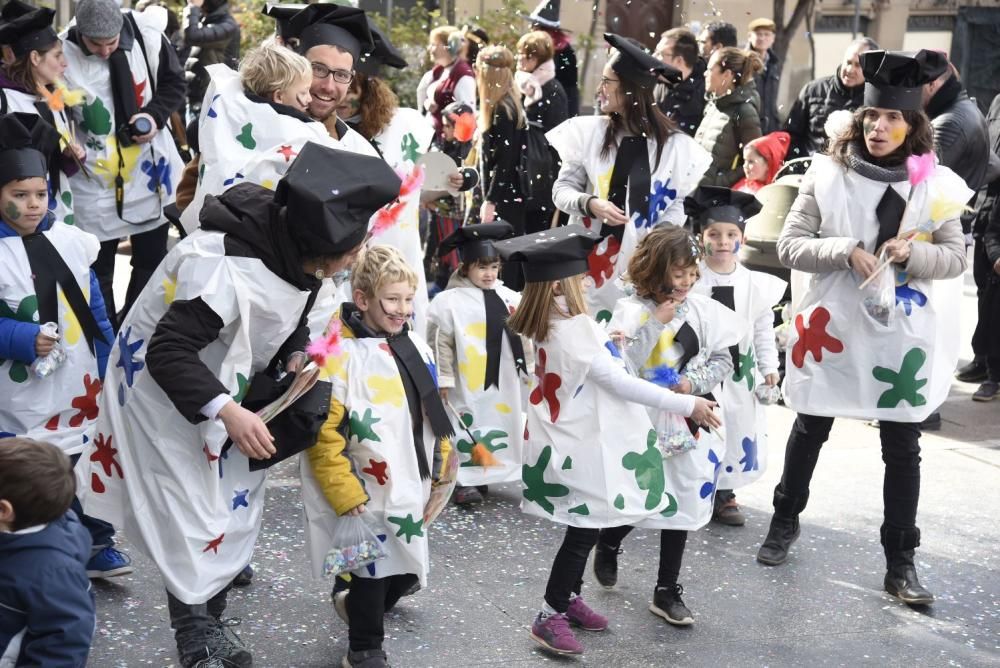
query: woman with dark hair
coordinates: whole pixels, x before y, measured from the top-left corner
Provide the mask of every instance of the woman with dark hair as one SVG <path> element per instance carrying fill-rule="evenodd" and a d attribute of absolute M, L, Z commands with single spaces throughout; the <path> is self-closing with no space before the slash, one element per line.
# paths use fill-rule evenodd
<path fill-rule="evenodd" d="M 706 104 L 702 120 L 695 134 L 695 140 L 712 154 L 712 164 L 702 180 L 701 185 L 731 187 L 743 177 L 741 161 L 743 147 L 761 136 L 760 101 L 753 79 L 763 69 L 763 62 L 756 52 L 730 47 L 716 50 L 709 60 L 705 76 Z"/>
<path fill-rule="evenodd" d="M 777 247 L 783 265 L 811 275 L 805 295 L 796 295 L 797 311 L 788 343 L 785 400 L 798 414 L 788 440 L 782 477 L 774 492 L 774 516 L 756 559 L 769 566 L 784 563 L 800 531 L 798 517 L 808 501 L 810 479 L 835 417 L 878 419 L 884 464 L 884 516 L 880 532 L 887 563 L 884 590 L 910 605 L 927 605 L 935 599 L 917 580 L 913 551 L 921 542 L 916 520 L 920 482 L 920 422 L 946 398 L 957 357 L 955 342 L 960 281 L 945 280 L 962 276 L 967 263 L 959 215 L 971 192 L 959 176 L 935 163 L 931 126 L 921 107 L 921 87 L 938 76 L 948 64 L 941 54 L 924 50 L 914 55 L 873 50 L 859 56 L 866 81 L 863 107 L 855 112 L 849 131 L 835 139 L 829 156 L 815 155 L 785 222 Z M 921 170 L 908 169 L 908 159 L 916 158 Z M 877 287 L 865 289 L 865 281 Z"/>
<path fill-rule="evenodd" d="M 462 30 L 464 37 L 464 41 L 461 53 L 461 58 L 466 61 L 469 65 L 474 67 L 480 51 L 491 43 L 488 34 L 483 28 L 476 26 L 465 26 Z"/>
<path fill-rule="evenodd" d="M 61 82 L 66 66 L 62 44 L 52 27 L 54 9 L 33 9 L 11 20 L 0 28 L 0 44 L 8 45 L 14 58 L 0 67 L 0 114 L 19 112 L 39 115 L 59 132 L 61 139 L 53 155 L 47 156 L 49 167 L 49 208 L 58 220 L 73 224 L 73 210 L 69 176 L 76 174 L 86 157 L 86 151 L 75 142 L 65 108 L 66 104 L 63 91 L 57 91 L 56 85 Z"/>
<path fill-rule="evenodd" d="M 552 193 L 556 207 L 600 231 L 602 239 L 590 256 L 589 286 L 587 297 L 589 312 L 600 320 L 609 319 L 615 303 L 624 294 L 615 279 L 623 272 L 640 237 L 658 224 L 682 225 L 686 218 L 682 201 L 696 187 L 711 157 L 657 108 L 651 92 L 658 81 L 680 78 L 680 72 L 647 54 L 638 42 L 606 32 L 605 39 L 614 49 L 605 67 L 598 92 L 601 115 L 573 117 L 545 135 L 563 161 Z"/>

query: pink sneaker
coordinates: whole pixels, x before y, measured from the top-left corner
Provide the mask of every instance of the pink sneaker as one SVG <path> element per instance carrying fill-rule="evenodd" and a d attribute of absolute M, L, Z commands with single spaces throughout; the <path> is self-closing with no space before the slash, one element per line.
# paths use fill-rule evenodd
<path fill-rule="evenodd" d="M 541 613 L 536 617 L 531 629 L 530 636 L 544 648 L 558 654 L 582 654 L 583 650 L 569 626 L 569 621 L 564 614 L 556 613 L 543 619 Z"/>
<path fill-rule="evenodd" d="M 577 596 L 571 600 L 566 615 L 570 624 L 577 626 L 587 631 L 602 631 L 607 629 L 608 625 L 608 619 L 591 609 L 583 600 L 581 596 Z"/>

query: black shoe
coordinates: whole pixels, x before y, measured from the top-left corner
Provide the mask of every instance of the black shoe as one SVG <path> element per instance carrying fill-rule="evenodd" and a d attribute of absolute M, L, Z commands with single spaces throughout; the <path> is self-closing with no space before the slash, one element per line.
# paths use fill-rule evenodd
<path fill-rule="evenodd" d="M 1000 383 L 989 381 L 984 381 L 972 396 L 972 400 L 978 402 L 988 402 L 994 400 L 1000 392 Z"/>
<path fill-rule="evenodd" d="M 245 587 L 251 585 L 254 574 L 254 571 L 251 565 L 248 564 L 232 581 L 232 586 L 237 587 Z"/>
<path fill-rule="evenodd" d="M 232 628 L 242 623 L 237 617 L 218 622 L 208 635 L 208 644 L 218 658 L 223 661 L 223 665 L 230 666 L 236 666 L 240 668 L 251 668 L 253 664 L 252 655 L 246 646 Z"/>
<path fill-rule="evenodd" d="M 933 413 L 920 423 L 920 427 L 922 431 L 939 431 L 942 427 L 942 420 L 940 412 L 935 412 Z"/>
<path fill-rule="evenodd" d="M 955 373 L 955 377 L 958 381 L 972 383 L 987 381 L 987 367 L 985 361 L 981 360 L 973 360 L 973 361 L 959 368 Z"/>
<path fill-rule="evenodd" d="M 908 605 L 914 606 L 921 605 L 928 605 L 934 602 L 934 596 L 920 584 L 914 567 L 912 563 L 893 566 L 887 573 L 884 580 L 884 588 L 890 594 L 898 598 Z"/>
<path fill-rule="evenodd" d="M 342 668 L 390 668 L 385 652 L 381 650 L 366 650 L 364 651 L 349 651 L 342 661 Z"/>
<path fill-rule="evenodd" d="M 723 490 L 716 493 L 714 501 L 713 514 L 711 520 L 718 523 L 730 526 L 745 526 L 746 519 L 736 500 L 735 494 L 730 490 Z"/>
<path fill-rule="evenodd" d="M 483 503 L 483 496 L 477 488 L 472 486 L 457 486 L 453 494 L 454 502 L 458 505 L 466 507 Z"/>
<path fill-rule="evenodd" d="M 598 541 L 594 550 L 594 563 L 593 568 L 595 577 L 599 584 L 605 587 L 613 587 L 617 584 L 618 562 L 618 555 L 622 553 L 621 547 L 613 548 L 605 545 Z"/>
<path fill-rule="evenodd" d="M 691 613 L 682 600 L 683 588 L 679 583 L 669 587 L 656 587 L 653 600 L 649 607 L 650 611 L 675 626 L 690 626 L 694 621 Z"/>
<path fill-rule="evenodd" d="M 800 528 L 798 518 L 788 519 L 776 515 L 772 517 L 767 536 L 758 551 L 757 556 L 757 561 L 765 565 L 774 566 L 782 564 L 787 560 L 789 548 L 800 535 Z"/>
<path fill-rule="evenodd" d="M 488 485 L 477 485 L 476 488 L 484 498 L 488 494 L 489 490 L 488 489 Z"/>

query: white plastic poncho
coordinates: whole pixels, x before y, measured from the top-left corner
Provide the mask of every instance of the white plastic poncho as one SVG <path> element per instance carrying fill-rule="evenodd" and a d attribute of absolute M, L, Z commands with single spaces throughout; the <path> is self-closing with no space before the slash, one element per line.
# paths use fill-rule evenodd
<path fill-rule="evenodd" d="M 789 332 L 784 393 L 788 407 L 804 414 L 920 423 L 946 400 L 958 355 L 959 316 L 962 277 L 946 280 L 919 279 L 896 271 L 895 305 L 887 327 L 871 317 L 865 307 L 857 273 L 846 270 L 808 276 L 805 294 L 795 299 L 796 309 Z M 887 186 L 838 165 L 826 156 L 814 156 L 811 169 L 815 174 L 815 199 L 821 211 L 820 237 L 849 237 L 861 240 L 867 249 L 874 247 L 879 227 L 874 205 L 882 196 Z M 900 229 L 902 234 L 915 229 L 922 230 L 915 240 L 930 242 L 932 232 L 956 214 L 941 203 L 947 200 L 966 203 L 973 193 L 959 176 L 939 164 L 931 177 L 916 186 Z M 909 181 L 890 184 L 905 199 L 910 192 Z"/>
<path fill-rule="evenodd" d="M 621 243 L 611 235 L 596 245 L 589 258 L 588 287 L 586 294 L 589 312 L 601 323 L 610 320 L 616 301 L 625 295 L 619 280 L 639 241 L 655 226 L 661 224 L 682 225 L 686 219 L 682 201 L 694 189 L 711 162 L 711 155 L 683 132 L 676 132 L 667 140 L 658 163 L 655 139 L 647 141 L 650 164 L 650 196 L 648 212 L 630 211 L 626 195 L 626 214 L 629 220 L 624 227 Z M 568 163 L 583 166 L 595 196 L 607 200 L 615 161 L 615 152 L 602 156 L 602 144 L 609 120 L 606 116 L 580 116 L 567 120 L 545 134 L 549 142 L 557 151 L 564 165 Z M 602 223 L 585 218 L 574 221 L 599 231 Z"/>

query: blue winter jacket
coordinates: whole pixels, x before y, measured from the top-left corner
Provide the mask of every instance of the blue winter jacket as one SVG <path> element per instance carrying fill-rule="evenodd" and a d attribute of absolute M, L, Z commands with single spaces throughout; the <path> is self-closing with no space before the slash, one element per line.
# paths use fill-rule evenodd
<path fill-rule="evenodd" d="M 95 630 L 95 604 L 86 570 L 86 563 L 90 555 L 92 539 L 71 510 L 40 531 L 26 534 L 0 533 L 0 668 L 27 666 L 78 667 L 85 666 Z"/>
<path fill-rule="evenodd" d="M 31 364 L 36 359 L 35 342 L 40 329 L 40 324 L 23 322 L 10 318 L 0 317 L 0 359 L 16 360 Z M 110 345 L 114 339 L 114 334 L 107 316 L 102 293 L 95 273 L 90 271 L 90 308 L 108 344 L 103 343 L 99 340 L 95 342 L 95 346 L 99 375 L 103 379 L 110 350 Z M 17 232 L 0 219 L 0 238 L 18 236 Z M 51 216 L 40 224 L 40 231 L 48 230 L 52 226 Z"/>

